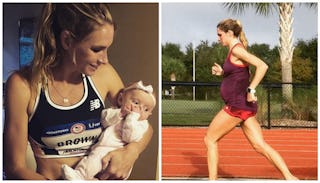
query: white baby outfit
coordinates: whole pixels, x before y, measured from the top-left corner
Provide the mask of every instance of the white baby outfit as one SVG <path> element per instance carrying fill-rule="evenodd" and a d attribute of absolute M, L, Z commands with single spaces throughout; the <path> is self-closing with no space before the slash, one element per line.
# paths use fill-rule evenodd
<path fill-rule="evenodd" d="M 92 146 L 91 151 L 88 156 L 84 157 L 77 165 L 74 169 L 66 165 L 63 165 L 63 175 L 65 179 L 70 180 L 89 180 L 94 179 L 94 176 L 106 167 L 102 167 L 102 159 L 107 153 L 116 149 L 124 147 L 127 143 L 139 141 L 147 130 L 149 125 L 147 120 L 138 121 L 140 114 L 135 112 L 132 112 L 125 117 L 125 120 L 121 116 L 121 109 L 108 108 L 103 110 L 101 116 L 102 121 L 100 122 L 105 129 L 100 136 L 99 140 L 96 144 Z"/>

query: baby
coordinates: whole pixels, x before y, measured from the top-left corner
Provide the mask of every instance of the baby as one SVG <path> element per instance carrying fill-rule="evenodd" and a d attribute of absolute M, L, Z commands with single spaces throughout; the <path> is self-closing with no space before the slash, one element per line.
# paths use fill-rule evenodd
<path fill-rule="evenodd" d="M 103 109 L 101 116 L 101 123 L 104 129 L 97 143 L 93 145 L 89 154 L 80 161 L 74 169 L 66 165 L 62 165 L 63 177 L 68 180 L 90 180 L 95 179 L 94 176 L 106 167 L 102 167 L 102 159 L 107 153 L 116 149 L 124 147 L 127 143 L 139 141 L 147 130 L 149 125 L 147 120 L 156 104 L 156 99 L 153 93 L 152 85 L 144 86 L 141 80 L 138 82 L 134 83 L 126 88 L 119 94 L 118 101 L 121 107 L 116 109 L 114 108 Z M 128 176 L 129 178 L 130 172 Z"/>

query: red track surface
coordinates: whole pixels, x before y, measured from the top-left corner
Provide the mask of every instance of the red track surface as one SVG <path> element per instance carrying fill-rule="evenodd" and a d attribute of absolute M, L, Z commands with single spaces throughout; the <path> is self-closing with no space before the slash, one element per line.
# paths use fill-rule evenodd
<path fill-rule="evenodd" d="M 203 141 L 207 128 L 162 128 L 162 177 L 208 177 L 208 173 L 206 155 L 206 148 Z M 317 179 L 318 165 L 317 157 L 318 153 L 317 140 L 317 129 L 272 129 L 270 130 L 263 130 L 263 134 L 265 139 L 273 148 L 279 152 L 287 164 L 291 172 L 300 179 Z M 260 178 L 283 179 L 282 174 L 261 155 L 254 151 L 240 129 L 237 128 L 225 136 L 219 143 L 219 168 L 218 173 L 220 177 L 255 178 Z"/>

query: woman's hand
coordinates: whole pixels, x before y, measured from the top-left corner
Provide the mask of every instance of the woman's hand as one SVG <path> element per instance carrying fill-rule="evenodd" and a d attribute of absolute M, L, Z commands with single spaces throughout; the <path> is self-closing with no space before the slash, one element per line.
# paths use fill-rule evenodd
<path fill-rule="evenodd" d="M 119 149 L 118 149 L 107 154 L 102 160 L 102 167 L 106 167 L 101 172 L 96 175 L 97 178 L 101 180 L 108 180 L 106 179 L 113 180 L 122 180 L 128 178 L 128 176 L 135 162 L 139 155 L 137 151 L 134 148 L 126 146 L 126 147 Z"/>
<path fill-rule="evenodd" d="M 257 95 L 256 97 L 254 93 L 247 93 L 247 101 L 249 102 L 253 102 L 254 104 L 257 100 Z"/>
<path fill-rule="evenodd" d="M 221 66 L 219 64 L 215 63 L 214 64 L 212 67 L 212 75 L 215 75 L 219 76 L 223 75 L 223 70 Z"/>

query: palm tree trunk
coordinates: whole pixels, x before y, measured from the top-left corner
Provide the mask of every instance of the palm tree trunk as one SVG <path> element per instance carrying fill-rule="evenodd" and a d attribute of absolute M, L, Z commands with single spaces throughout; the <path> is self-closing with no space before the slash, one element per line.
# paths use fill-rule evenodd
<path fill-rule="evenodd" d="M 293 23 L 293 3 L 278 3 L 280 19 L 279 23 L 280 25 L 280 45 L 279 49 L 280 59 L 282 67 L 282 82 L 285 83 L 292 83 L 292 60 L 294 48 L 293 43 L 293 31 L 292 27 Z M 291 84 L 283 84 L 282 89 L 282 94 L 285 100 L 292 100 L 292 88 L 293 88 Z"/>

